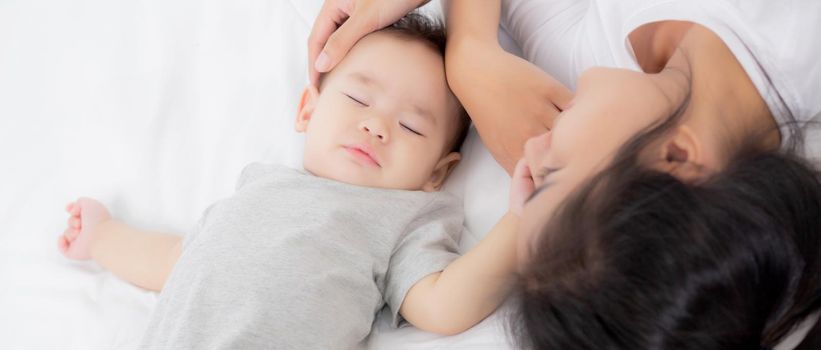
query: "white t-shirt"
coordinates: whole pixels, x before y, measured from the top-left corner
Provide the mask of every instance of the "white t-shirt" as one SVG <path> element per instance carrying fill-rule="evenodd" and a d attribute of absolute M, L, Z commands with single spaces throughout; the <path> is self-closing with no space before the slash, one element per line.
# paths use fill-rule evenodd
<path fill-rule="evenodd" d="M 524 58 L 540 67 L 571 88 L 582 71 L 594 66 L 614 67 L 640 70 L 633 55 L 628 35 L 639 26 L 661 20 L 681 20 L 697 23 L 710 29 L 720 37 L 734 54 L 753 82 L 780 125 L 796 121 L 806 132 L 808 157 L 821 159 L 821 130 L 805 127 L 810 119 L 821 124 L 821 40 L 817 36 L 821 31 L 821 0 L 594 0 L 503 0 L 501 24 L 503 28 L 520 47 Z M 790 139 L 789 128 L 781 128 L 785 144 Z"/>

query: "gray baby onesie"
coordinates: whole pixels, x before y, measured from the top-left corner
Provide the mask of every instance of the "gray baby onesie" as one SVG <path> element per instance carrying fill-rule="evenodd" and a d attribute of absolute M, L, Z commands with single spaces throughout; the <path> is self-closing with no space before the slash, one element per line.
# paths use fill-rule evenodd
<path fill-rule="evenodd" d="M 242 172 L 235 195 L 209 206 L 195 231 L 184 238 L 182 254 L 164 287 L 140 349 L 347 349 L 363 347 L 376 314 L 386 303 L 393 313 L 395 325 L 399 322 L 398 310 L 409 288 L 421 278 L 441 270 L 456 257 L 457 243 L 463 229 L 463 211 L 456 198 L 449 194 L 367 188 L 341 183 L 280 166 L 251 164 Z"/>

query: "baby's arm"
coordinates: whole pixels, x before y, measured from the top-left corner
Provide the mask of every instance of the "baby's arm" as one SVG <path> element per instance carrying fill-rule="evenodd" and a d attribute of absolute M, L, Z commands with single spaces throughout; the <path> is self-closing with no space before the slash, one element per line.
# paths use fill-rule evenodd
<path fill-rule="evenodd" d="M 492 313 L 504 300 L 513 284 L 516 265 L 516 232 L 518 220 L 514 214 L 508 212 L 485 237 L 482 241 L 471 250 L 450 264 L 444 271 L 427 276 L 412 286 L 399 309 L 402 317 L 418 328 L 432 332 L 447 335 L 458 334 L 471 327 Z"/>
<path fill-rule="evenodd" d="M 429 275 L 413 285 L 407 294 L 400 308 L 400 314 L 409 322 L 418 328 L 441 334 L 452 335 L 466 330 L 481 321 L 496 309 L 504 300 L 514 284 L 517 264 L 518 221 L 524 201 L 533 191 L 533 183 L 530 171 L 523 161 L 519 161 L 515 168 L 510 197 L 510 209 L 492 229 L 488 232 L 483 240 L 467 253 L 454 261 L 441 272 Z"/>
<path fill-rule="evenodd" d="M 160 291 L 181 252 L 181 236 L 139 230 L 111 218 L 107 209 L 98 201 L 88 198 L 81 198 L 75 202 L 70 203 L 66 209 L 70 215 L 67 228 L 58 239 L 58 247 L 63 254 L 69 258 L 78 260 L 93 259 L 102 266 L 121 278 L 140 287 L 155 291 Z"/>

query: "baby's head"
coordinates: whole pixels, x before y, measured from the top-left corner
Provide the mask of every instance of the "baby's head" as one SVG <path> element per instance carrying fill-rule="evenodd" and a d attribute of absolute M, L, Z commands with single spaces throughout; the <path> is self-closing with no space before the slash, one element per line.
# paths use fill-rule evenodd
<path fill-rule="evenodd" d="M 445 36 L 444 27 L 420 15 L 412 14 L 387 28 L 368 35 L 360 40 L 334 70 L 322 76 L 318 87 L 310 86 L 306 88 L 300 101 L 295 130 L 306 133 L 304 168 L 314 175 L 360 186 L 409 190 L 437 191 L 460 158 L 458 151 L 469 124 L 467 116 L 448 86 L 445 75 L 443 59 Z"/>

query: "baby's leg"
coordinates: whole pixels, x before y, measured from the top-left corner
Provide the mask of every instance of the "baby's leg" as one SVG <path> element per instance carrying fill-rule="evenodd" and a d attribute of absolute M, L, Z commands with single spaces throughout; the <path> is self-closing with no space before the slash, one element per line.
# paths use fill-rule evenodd
<path fill-rule="evenodd" d="M 71 203 L 65 208 L 69 214 L 68 227 L 58 239 L 58 249 L 70 259 L 93 259 L 102 266 L 121 278 L 140 287 L 156 291 L 160 291 L 181 252 L 181 236 L 139 230 L 112 219 L 107 209 L 98 201 L 88 198 L 81 198 L 77 201 Z"/>

